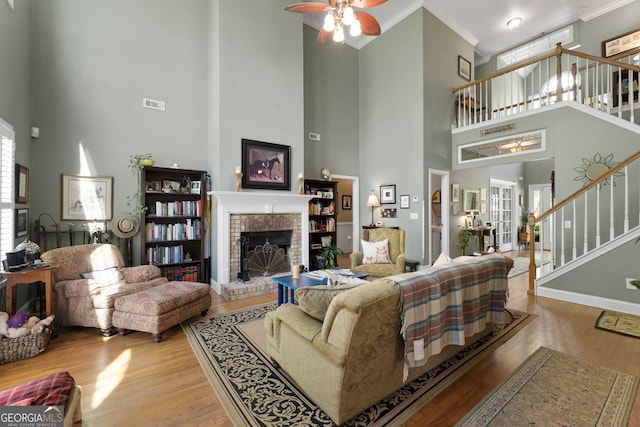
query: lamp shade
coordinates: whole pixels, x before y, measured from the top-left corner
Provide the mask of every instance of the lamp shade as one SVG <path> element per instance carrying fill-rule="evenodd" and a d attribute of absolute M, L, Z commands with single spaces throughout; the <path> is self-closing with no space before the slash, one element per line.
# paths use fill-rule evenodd
<path fill-rule="evenodd" d="M 377 196 L 374 194 L 373 189 L 367 200 L 366 205 L 367 206 L 380 206 L 380 203 Z"/>

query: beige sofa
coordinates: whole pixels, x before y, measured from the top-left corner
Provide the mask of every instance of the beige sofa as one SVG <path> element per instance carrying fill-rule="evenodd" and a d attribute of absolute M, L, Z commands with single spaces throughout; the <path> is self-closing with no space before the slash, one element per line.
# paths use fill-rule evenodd
<path fill-rule="evenodd" d="M 330 302 L 323 322 L 301 310 L 300 305 L 286 304 L 267 314 L 265 321 L 268 351 L 273 361 L 296 382 L 303 392 L 323 410 L 337 424 L 341 424 L 390 394 L 403 385 L 404 351 L 404 341 L 400 334 L 401 320 L 399 312 L 400 292 L 394 281 L 426 272 L 422 271 L 417 273 L 406 273 L 388 278 L 379 279 L 338 293 Z M 441 353 L 432 355 L 423 366 L 410 369 L 407 381 L 411 381 L 459 351 L 461 346 L 450 345 L 445 347 Z M 501 272 L 495 282 L 504 293 L 507 289 L 507 274 L 513 264 L 513 260 L 497 255 L 468 260 L 465 265 L 473 267 L 481 259 L 492 258 L 491 264 L 499 264 Z M 460 268 L 460 264 L 451 264 L 428 271 L 424 277 L 433 278 Z M 466 337 L 466 344 L 473 342 L 493 331 L 493 324 L 487 322 L 485 330 Z"/>
<path fill-rule="evenodd" d="M 57 266 L 54 272 L 53 309 L 57 323 L 67 326 L 79 326 L 100 328 L 105 336 L 115 334 L 112 319 L 115 298 L 127 295 L 165 283 L 168 279 L 161 277 L 159 268 L 151 265 L 124 267 L 123 257 L 116 246 L 109 244 L 87 244 L 53 249 L 42 254 L 41 258 L 45 263 Z"/>

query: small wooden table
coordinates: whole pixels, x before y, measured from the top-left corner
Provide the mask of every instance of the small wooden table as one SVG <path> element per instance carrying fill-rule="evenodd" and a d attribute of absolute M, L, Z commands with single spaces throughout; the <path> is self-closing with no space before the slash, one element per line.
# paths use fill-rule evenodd
<path fill-rule="evenodd" d="M 53 272 L 56 267 L 52 266 L 35 267 L 31 266 L 22 270 L 14 272 L 4 272 L 7 278 L 6 297 L 6 309 L 8 314 L 11 315 L 15 313 L 14 302 L 15 287 L 19 284 L 28 284 L 38 282 L 43 282 L 45 286 L 45 308 L 47 317 L 52 314 L 52 298 Z"/>
<path fill-rule="evenodd" d="M 295 304 L 295 290 L 302 287 L 325 285 L 327 284 L 327 277 L 323 275 L 315 276 L 313 272 L 302 273 L 299 278 L 295 278 L 291 275 L 287 275 L 271 278 L 278 286 L 278 300 L 277 305 L 279 306 L 285 303 L 291 303 Z M 363 279 L 368 277 L 368 273 L 356 272 L 352 272 L 347 276 Z M 331 269 L 338 275 L 341 269 Z"/>

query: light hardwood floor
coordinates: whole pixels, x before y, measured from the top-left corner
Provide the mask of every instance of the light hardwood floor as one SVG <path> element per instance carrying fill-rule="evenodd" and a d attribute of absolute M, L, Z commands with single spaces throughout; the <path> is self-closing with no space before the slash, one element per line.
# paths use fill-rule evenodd
<path fill-rule="evenodd" d="M 12 387 L 32 378 L 60 370 L 68 370 L 82 387 L 83 426 L 228 426 L 232 425 L 196 359 L 181 328 L 177 326 L 166 332 L 163 343 L 155 344 L 149 334 L 135 333 L 122 337 L 101 338 L 98 329 L 80 328 L 62 329 L 43 354 L 33 358 L 0 366 L 0 389 Z M 454 424 L 515 369 L 541 345 L 583 358 L 594 363 L 640 377 L 640 340 L 595 329 L 594 324 L 601 309 L 526 295 L 527 280 L 524 274 L 510 279 L 510 296 L 508 307 L 535 314 L 536 319 L 428 403 L 405 426 L 449 426 Z M 214 294 L 211 312 L 226 312 L 276 300 L 275 295 L 252 298 L 236 302 L 227 302 Z M 629 423 L 630 427 L 640 427 L 640 392 L 636 397 Z"/>

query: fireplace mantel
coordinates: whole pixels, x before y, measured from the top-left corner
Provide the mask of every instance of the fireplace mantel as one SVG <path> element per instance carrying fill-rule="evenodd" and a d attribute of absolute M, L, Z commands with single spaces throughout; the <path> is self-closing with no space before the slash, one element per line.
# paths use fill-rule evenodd
<path fill-rule="evenodd" d="M 290 193 L 214 191 L 208 193 L 215 197 L 216 225 L 214 235 L 217 241 L 212 243 L 217 247 L 216 282 L 211 285 L 219 294 L 221 285 L 229 282 L 230 272 L 230 218 L 232 214 L 300 214 L 302 227 L 301 234 L 302 261 L 303 265 L 309 265 L 308 252 L 309 239 L 308 234 L 308 202 L 314 196 Z"/>

